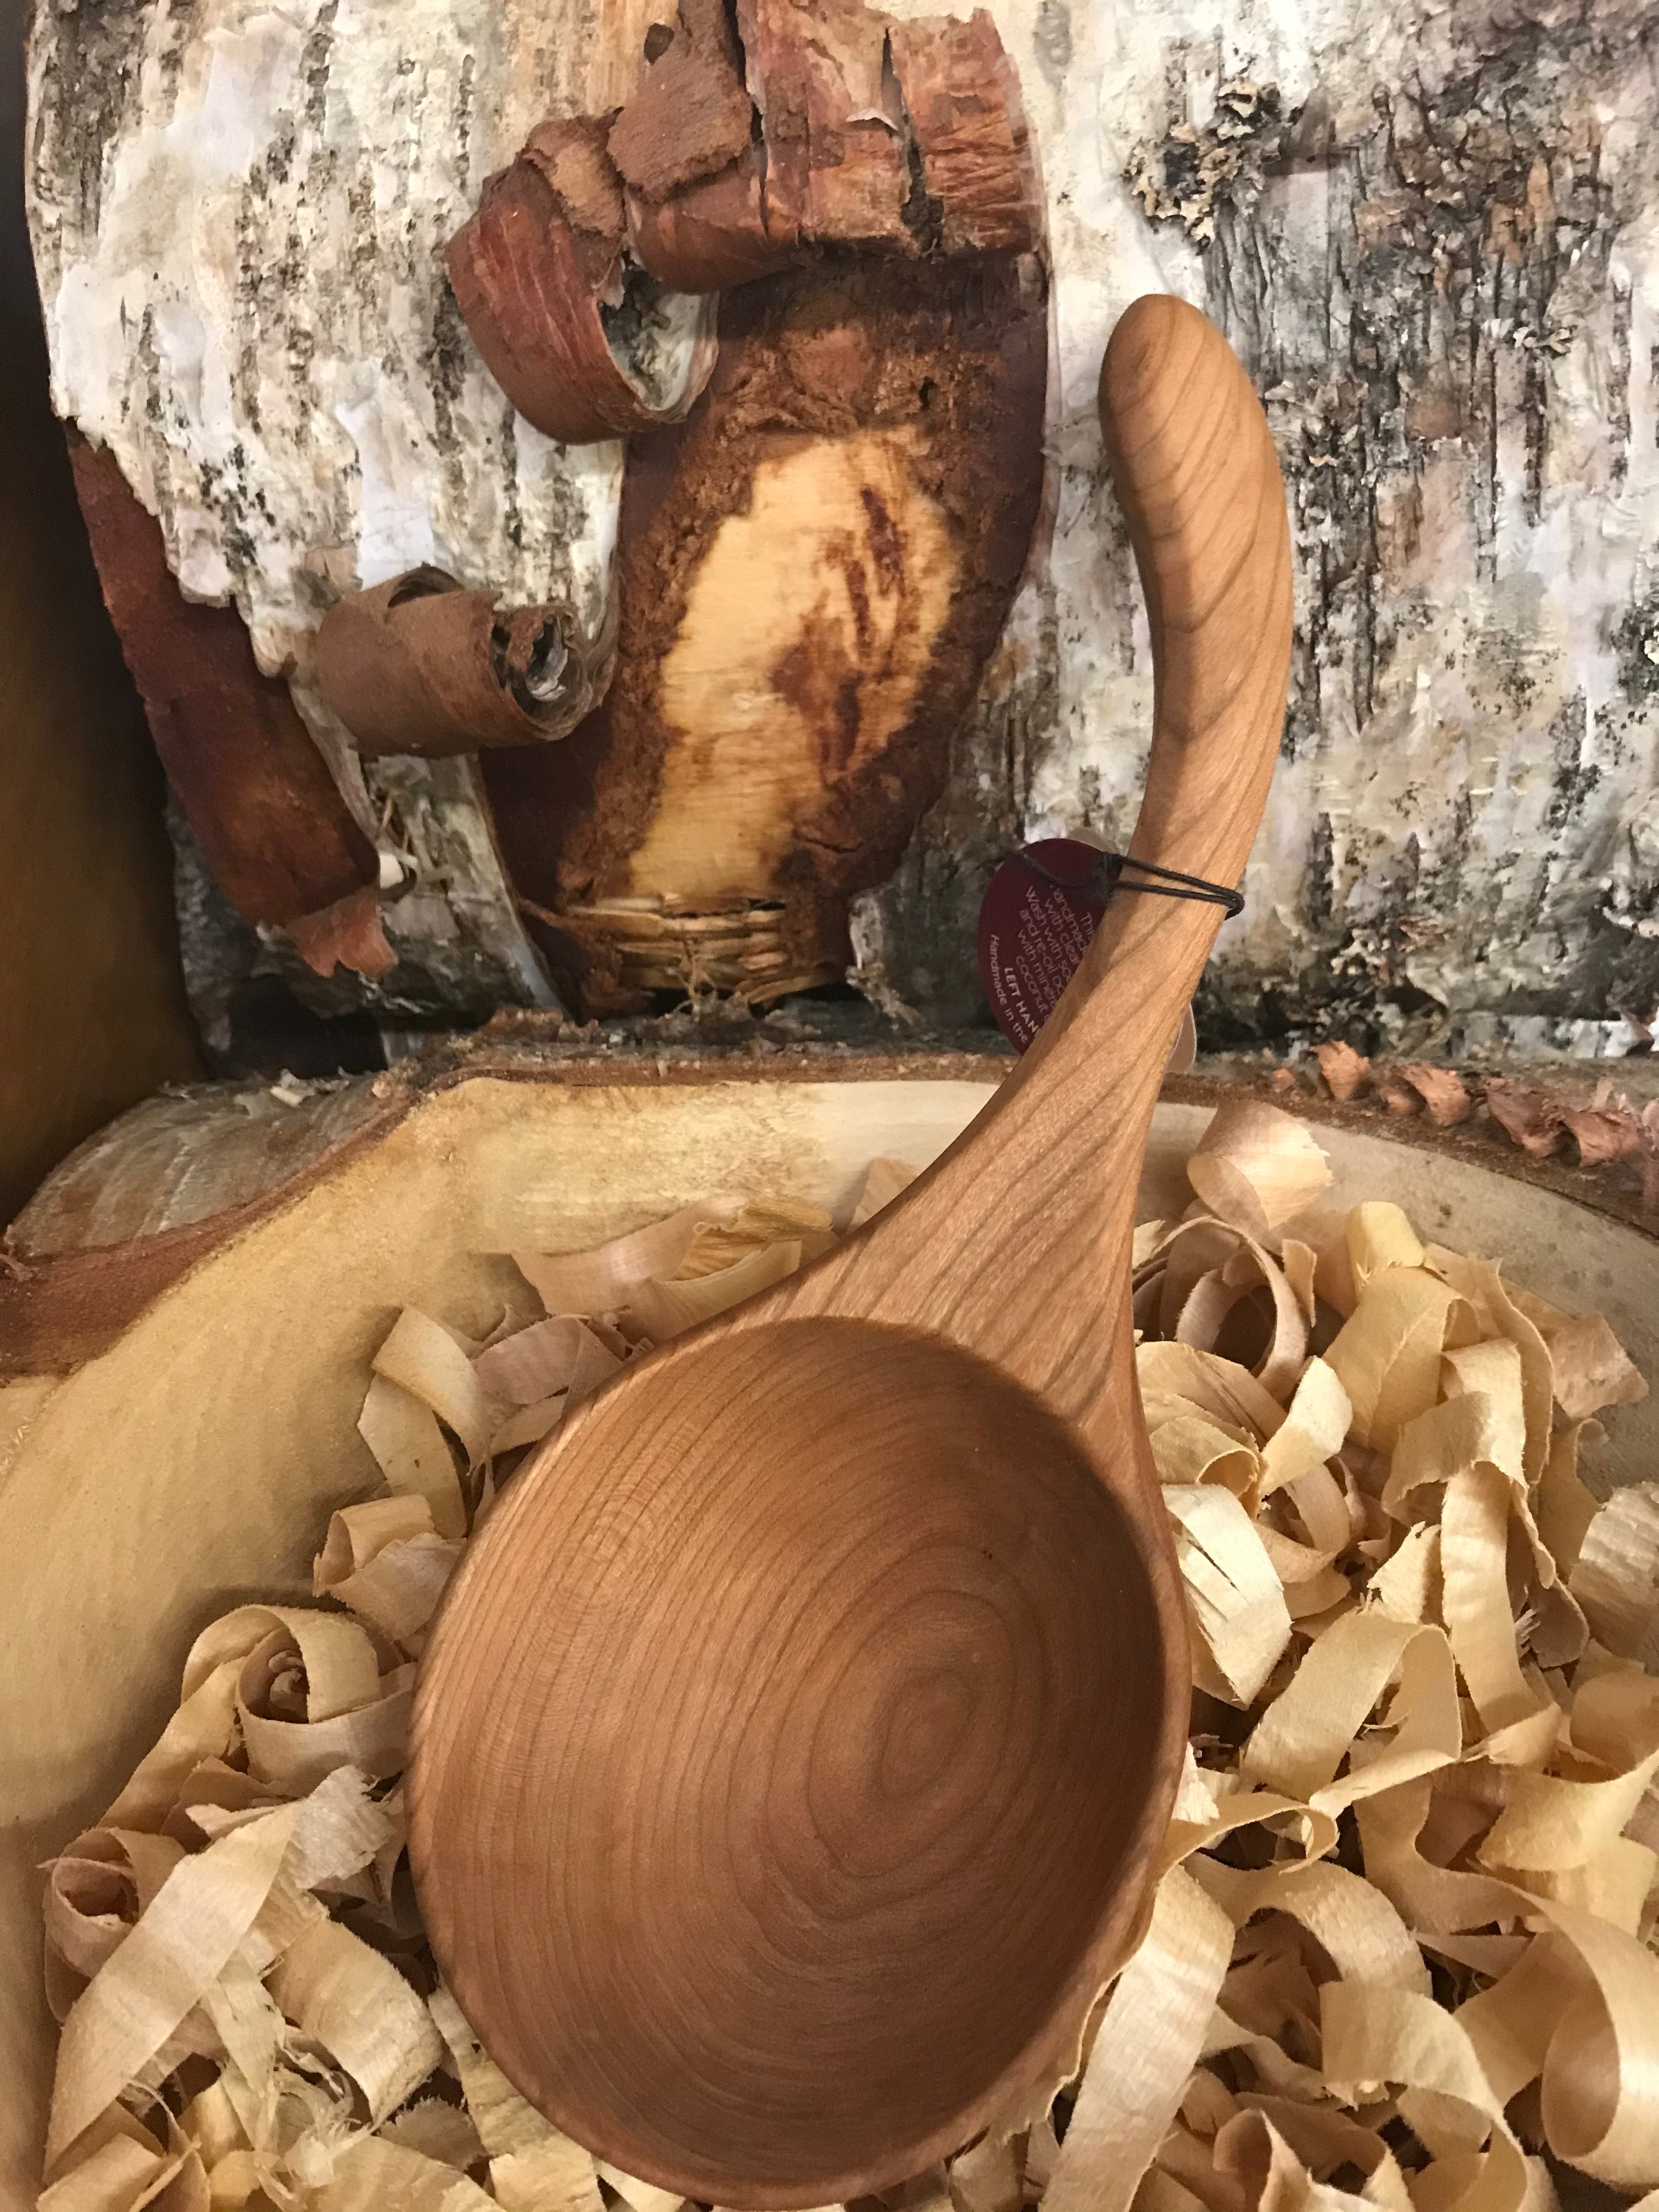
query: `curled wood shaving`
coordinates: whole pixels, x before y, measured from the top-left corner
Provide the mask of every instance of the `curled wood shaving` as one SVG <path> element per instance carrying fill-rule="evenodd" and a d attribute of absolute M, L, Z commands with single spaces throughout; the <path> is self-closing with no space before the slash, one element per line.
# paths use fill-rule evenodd
<path fill-rule="evenodd" d="M 1370 1085 L 1371 1063 L 1346 1042 L 1333 1042 L 1316 1047 L 1316 1058 L 1322 1076 L 1333 1097 L 1344 1103 L 1359 1095 Z"/>
<path fill-rule="evenodd" d="M 520 745 L 556 739 L 571 732 L 597 702 L 608 683 L 608 640 L 590 642 L 569 605 L 556 602 L 503 610 L 489 590 L 468 591 L 447 573 L 428 564 L 338 599 L 325 616 L 316 638 L 315 680 L 325 702 L 347 726 L 360 752 L 441 757 L 473 753 L 488 745 Z"/>
<path fill-rule="evenodd" d="M 488 368 L 511 402 L 539 431 L 562 442 L 592 442 L 683 420 L 714 369 L 717 350 L 711 302 L 666 290 L 625 255 L 623 184 L 605 148 L 610 118 L 552 120 L 539 125 L 513 164 L 488 179 L 477 210 L 448 243 L 446 261 L 457 304 Z"/>
<path fill-rule="evenodd" d="M 1595 1502 L 1577 1468 L 1601 1410 L 1644 1387 L 1599 1316 L 1568 1316 L 1480 1261 L 1428 1243 L 1390 1203 L 1320 1212 L 1325 1164 L 1298 1123 L 1257 1103 L 1217 1117 L 1191 1163 L 1199 1212 L 1143 1231 L 1135 1261 L 1139 1385 L 1194 1630 L 1194 1730 L 1142 1943 L 1088 2024 L 1068 2080 L 1032 2085 L 1002 2127 L 860 2212 L 1554 2212 L 1551 2160 L 1659 2207 L 1659 1483 Z M 531 2108 L 494 2066 L 434 1972 L 407 1899 L 398 1775 L 410 1668 L 447 1575 L 515 1454 L 647 1344 L 830 1245 L 828 1218 L 793 1206 L 693 1207 L 590 1254 L 519 1256 L 550 1316 L 476 1344 L 429 1316 L 404 1313 L 377 1353 L 361 1424 L 387 1487 L 331 1516 L 314 1582 L 335 1610 L 245 1605 L 204 1631 L 187 1657 L 179 1711 L 114 1803 L 50 1869 L 45 1912 L 48 1991 L 63 2026 L 42 2206 L 363 2211 L 682 2212 L 678 2198 L 593 2159 Z M 848 1212 L 855 1227 L 910 1179 L 899 1163 L 874 1162 Z"/>
<path fill-rule="evenodd" d="M 1650 1667 L 1659 1667 L 1659 1483 L 1648 1482 L 1619 1492 L 1586 1522 L 1570 1583 L 1599 1641 L 1610 1651 Z"/>
<path fill-rule="evenodd" d="M 1534 1157 L 1547 1157 L 1559 1149 L 1563 1133 L 1560 1104 L 1547 1092 L 1494 1077 L 1485 1086 L 1485 1101 L 1489 1115 L 1518 1146 Z"/>
<path fill-rule="evenodd" d="M 1432 1121 L 1438 1127 L 1452 1127 L 1469 1118 L 1475 1103 L 1459 1075 L 1453 1070 L 1424 1062 L 1412 1062 L 1401 1066 L 1400 1075 L 1420 1097 Z"/>
<path fill-rule="evenodd" d="M 1376 1072 L 1373 1080 L 1375 1088 L 1389 1114 L 1403 1118 L 1413 1116 L 1423 1111 L 1424 1100 L 1414 1085 L 1407 1082 L 1401 1072 L 1385 1068 Z"/>
<path fill-rule="evenodd" d="M 1594 1107 L 1583 1109 L 1564 1108 L 1559 1119 L 1577 1146 L 1580 1164 L 1587 1166 L 1603 1165 L 1620 1158 L 1638 1156 L 1642 1149 L 1640 1125 L 1630 1109 Z"/>
<path fill-rule="evenodd" d="M 1310 1203 L 1329 1185 L 1330 1171 L 1325 1156 L 1310 1132 L 1273 1108 L 1244 1099 L 1220 1109 L 1188 1162 L 1188 1177 L 1200 1201 L 1219 1218 L 1263 1239 Z"/>

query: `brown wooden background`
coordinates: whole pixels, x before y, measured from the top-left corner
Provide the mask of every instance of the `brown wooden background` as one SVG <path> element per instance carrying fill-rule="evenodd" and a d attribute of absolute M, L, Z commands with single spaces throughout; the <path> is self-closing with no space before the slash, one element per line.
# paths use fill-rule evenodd
<path fill-rule="evenodd" d="M 179 976 L 160 775 L 140 709 L 105 614 L 73 496 L 61 432 L 51 412 L 21 207 L 23 0 L 0 0 L 0 1223 L 9 1218 L 46 1171 L 86 1133 L 160 1084 L 204 1072 Z"/>

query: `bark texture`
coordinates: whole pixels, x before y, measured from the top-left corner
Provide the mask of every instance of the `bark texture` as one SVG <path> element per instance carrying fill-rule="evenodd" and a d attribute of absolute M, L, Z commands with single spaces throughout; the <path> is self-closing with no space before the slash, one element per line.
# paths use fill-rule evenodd
<path fill-rule="evenodd" d="M 185 601 L 168 567 L 159 529 L 130 489 L 112 456 L 76 437 L 70 446 L 76 484 L 106 600 L 121 637 L 163 766 L 226 893 L 249 922 L 288 925 L 319 913 L 377 881 L 375 850 L 350 812 L 295 710 L 288 686 L 257 670 L 244 625 L 231 610 Z"/>
<path fill-rule="evenodd" d="M 309 0 L 275 11 L 260 0 L 114 0 L 112 5 L 37 9 L 31 49 L 30 216 L 58 410 L 106 447 L 157 522 L 186 598 L 238 607 L 263 671 L 292 680 L 295 701 L 396 890 L 384 922 L 399 963 L 382 985 L 337 982 L 323 1010 L 365 999 L 386 1018 L 475 1018 L 501 1003 L 548 1003 L 551 993 L 502 879 L 471 764 L 392 763 L 364 771 L 312 684 L 313 639 L 324 611 L 342 591 L 431 564 L 514 605 L 567 602 L 592 637 L 601 629 L 623 455 L 615 443 L 564 451 L 517 417 L 467 339 L 444 273 L 443 246 L 550 105 L 570 112 L 613 105 L 635 76 L 649 0 L 588 0 L 562 11 L 489 0 Z M 186 945 L 187 966 L 212 966 L 214 951 Z"/>
<path fill-rule="evenodd" d="M 1659 20 L 1644 0 L 1180 0 L 1132 9 L 1091 0 L 997 0 L 991 11 L 1019 74 L 1048 200 L 1058 351 L 1058 512 L 1048 570 L 1024 587 L 954 750 L 948 787 L 890 884 L 863 902 L 856 937 L 869 988 L 945 1022 L 975 1012 L 972 921 L 991 865 L 1018 838 L 1086 827 L 1119 842 L 1133 813 L 1150 713 L 1151 677 L 1128 553 L 1103 482 L 1093 385 L 1110 323 L 1139 292 L 1173 288 L 1216 315 L 1264 392 L 1286 471 L 1297 550 L 1299 643 L 1283 763 L 1248 878 L 1248 913 L 1224 932 L 1202 1009 L 1211 1040 L 1345 1031 L 1389 1048 L 1619 1046 L 1659 1000 Z M 442 243 L 542 112 L 599 111 L 627 98 L 651 11 L 443 0 L 299 0 L 279 15 L 252 0 L 86 0 L 72 13 L 43 5 L 35 36 L 32 210 L 61 406 L 110 445 L 160 520 L 188 589 L 244 606 L 263 665 L 303 673 L 321 562 L 335 590 L 433 561 L 470 583 L 595 608 L 617 512 L 617 456 L 558 452 L 513 417 L 467 344 L 439 275 Z M 465 927 L 497 945 L 514 925 L 496 877 Z M 483 997 L 511 963 L 471 962 L 465 988 Z M 454 919 L 454 890 L 426 876 L 417 893 Z"/>
<path fill-rule="evenodd" d="M 992 10 L 1019 69 L 1048 187 L 1063 396 L 1060 498 L 1051 575 L 1028 591 L 957 753 L 951 788 L 890 888 L 865 905 L 859 939 L 873 980 L 933 1014 L 972 1002 L 962 947 L 994 857 L 1017 837 L 1087 827 L 1119 843 L 1133 816 L 1151 710 L 1151 674 L 1127 547 L 1102 477 L 1093 372 L 1115 316 L 1143 289 L 1175 289 L 1216 317 L 1263 391 L 1287 478 L 1297 559 L 1298 646 L 1282 763 L 1247 879 L 1247 915 L 1224 930 L 1200 1008 L 1210 1042 L 1346 1032 L 1395 1046 L 1620 1051 L 1659 1000 L 1659 16 L 1639 1 L 1318 0 L 1297 9 L 1191 0 L 1133 10 L 1082 0 L 1006 0 Z"/>

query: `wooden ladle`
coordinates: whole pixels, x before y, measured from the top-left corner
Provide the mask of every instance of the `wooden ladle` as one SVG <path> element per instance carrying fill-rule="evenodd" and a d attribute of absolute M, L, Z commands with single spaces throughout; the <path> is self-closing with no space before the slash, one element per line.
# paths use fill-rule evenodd
<path fill-rule="evenodd" d="M 1133 1202 L 1149 1118 L 1170 1042 L 1215 934 L 1217 905 L 1119 893 L 1054 1016 L 971 1128 L 893 1206 L 811 1269 L 629 1368 L 517 1474 L 465 1560 L 422 1663 L 413 1719 L 410 1856 L 434 1956 L 489 2053 L 533 2105 L 619 2168 L 690 2197 L 742 2208 L 824 2205 L 893 2184 L 962 2145 L 1072 2057 L 1086 2008 L 1133 1942 L 1183 1754 L 1190 1681 L 1182 1595 L 1137 1398 L 1128 1296 Z M 1138 301 L 1115 330 L 1102 374 L 1102 419 L 1150 611 L 1156 686 L 1154 744 L 1133 854 L 1213 881 L 1237 882 L 1260 819 L 1282 724 L 1291 626 L 1287 521 L 1279 467 L 1261 406 L 1223 337 L 1195 309 L 1162 295 Z"/>

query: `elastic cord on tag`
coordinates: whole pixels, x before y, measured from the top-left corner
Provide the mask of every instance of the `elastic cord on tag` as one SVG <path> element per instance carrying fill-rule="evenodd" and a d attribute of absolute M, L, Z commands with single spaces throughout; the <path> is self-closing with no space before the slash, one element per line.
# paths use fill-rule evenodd
<path fill-rule="evenodd" d="M 1027 871 L 1050 885 L 1103 908 L 1115 890 L 1218 904 L 1231 917 L 1243 910 L 1243 893 L 1120 853 L 1100 852 L 1094 866 L 1080 878 L 1069 881 L 1022 849 L 1012 855 Z M 1127 879 L 1126 871 L 1133 871 L 1136 877 L 1156 880 Z"/>

